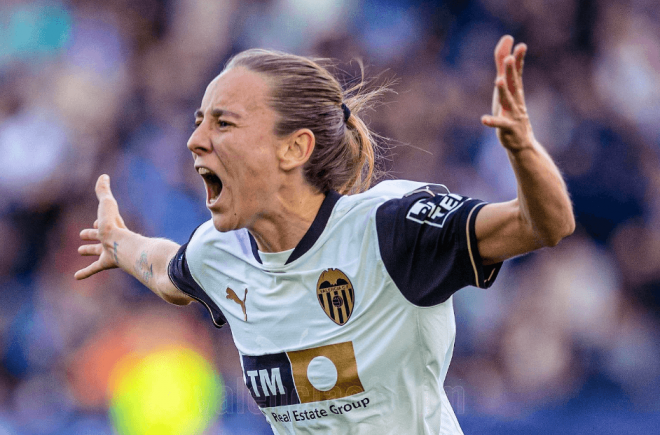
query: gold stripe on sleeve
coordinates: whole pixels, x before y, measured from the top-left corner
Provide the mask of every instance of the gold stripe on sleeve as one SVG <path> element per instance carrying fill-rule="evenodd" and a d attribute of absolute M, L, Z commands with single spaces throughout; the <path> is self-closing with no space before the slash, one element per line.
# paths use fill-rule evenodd
<path fill-rule="evenodd" d="M 471 246 L 470 229 L 470 224 L 472 215 L 474 211 L 480 204 L 476 204 L 471 210 L 468 216 L 467 220 L 466 229 L 468 249 L 469 254 L 471 262 L 475 276 L 475 283 L 476 287 L 481 288 L 479 282 L 478 273 Z"/>

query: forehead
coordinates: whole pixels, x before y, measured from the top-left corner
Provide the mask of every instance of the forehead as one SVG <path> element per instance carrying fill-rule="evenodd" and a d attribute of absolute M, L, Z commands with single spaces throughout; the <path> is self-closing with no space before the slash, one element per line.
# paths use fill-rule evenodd
<path fill-rule="evenodd" d="M 249 70 L 243 67 L 236 67 L 225 71 L 218 76 L 209 84 L 203 97 L 201 109 L 204 112 L 217 108 L 224 109 L 234 112 L 240 115 L 247 114 L 259 110 L 267 109 L 267 104 L 270 93 L 270 88 L 264 76 L 260 74 Z"/>

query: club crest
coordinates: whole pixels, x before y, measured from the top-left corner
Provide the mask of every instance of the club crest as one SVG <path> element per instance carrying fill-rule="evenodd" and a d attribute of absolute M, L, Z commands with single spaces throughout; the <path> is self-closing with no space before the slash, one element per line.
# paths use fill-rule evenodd
<path fill-rule="evenodd" d="M 353 310 L 354 302 L 354 289 L 348 277 L 342 271 L 331 268 L 323 271 L 318 280 L 317 287 L 317 296 L 320 304 L 327 316 L 337 324 L 341 326 L 345 324 L 349 319 Z"/>

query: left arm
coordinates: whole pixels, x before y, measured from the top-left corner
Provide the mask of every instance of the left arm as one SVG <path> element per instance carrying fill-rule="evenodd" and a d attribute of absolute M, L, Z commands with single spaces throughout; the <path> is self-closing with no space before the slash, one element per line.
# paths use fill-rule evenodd
<path fill-rule="evenodd" d="M 494 50 L 497 69 L 496 87 L 493 102 L 493 116 L 482 116 L 482 123 L 487 126 L 497 128 L 498 137 L 507 152 L 518 183 L 518 198 L 509 202 L 486 205 L 477 216 L 475 228 L 479 252 L 484 264 L 492 264 L 546 246 L 554 246 L 563 238 L 571 234 L 575 228 L 572 207 L 565 184 L 559 171 L 546 150 L 535 140 L 527 113 L 522 84 L 522 73 L 524 56 L 527 48 L 524 44 L 518 44 L 510 55 L 514 39 L 505 35 Z"/>

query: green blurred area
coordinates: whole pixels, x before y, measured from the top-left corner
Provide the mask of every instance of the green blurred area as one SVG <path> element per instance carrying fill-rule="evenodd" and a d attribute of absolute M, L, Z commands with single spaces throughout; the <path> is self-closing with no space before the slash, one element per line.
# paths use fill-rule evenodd
<path fill-rule="evenodd" d="M 205 358 L 192 350 L 184 348 L 169 348 L 151 353 L 141 358 L 137 358 L 129 355 L 117 364 L 111 378 L 111 393 L 110 416 L 116 431 L 121 435 L 194 435 L 201 434 L 219 412 L 224 392 L 224 384 L 221 376 Z"/>

